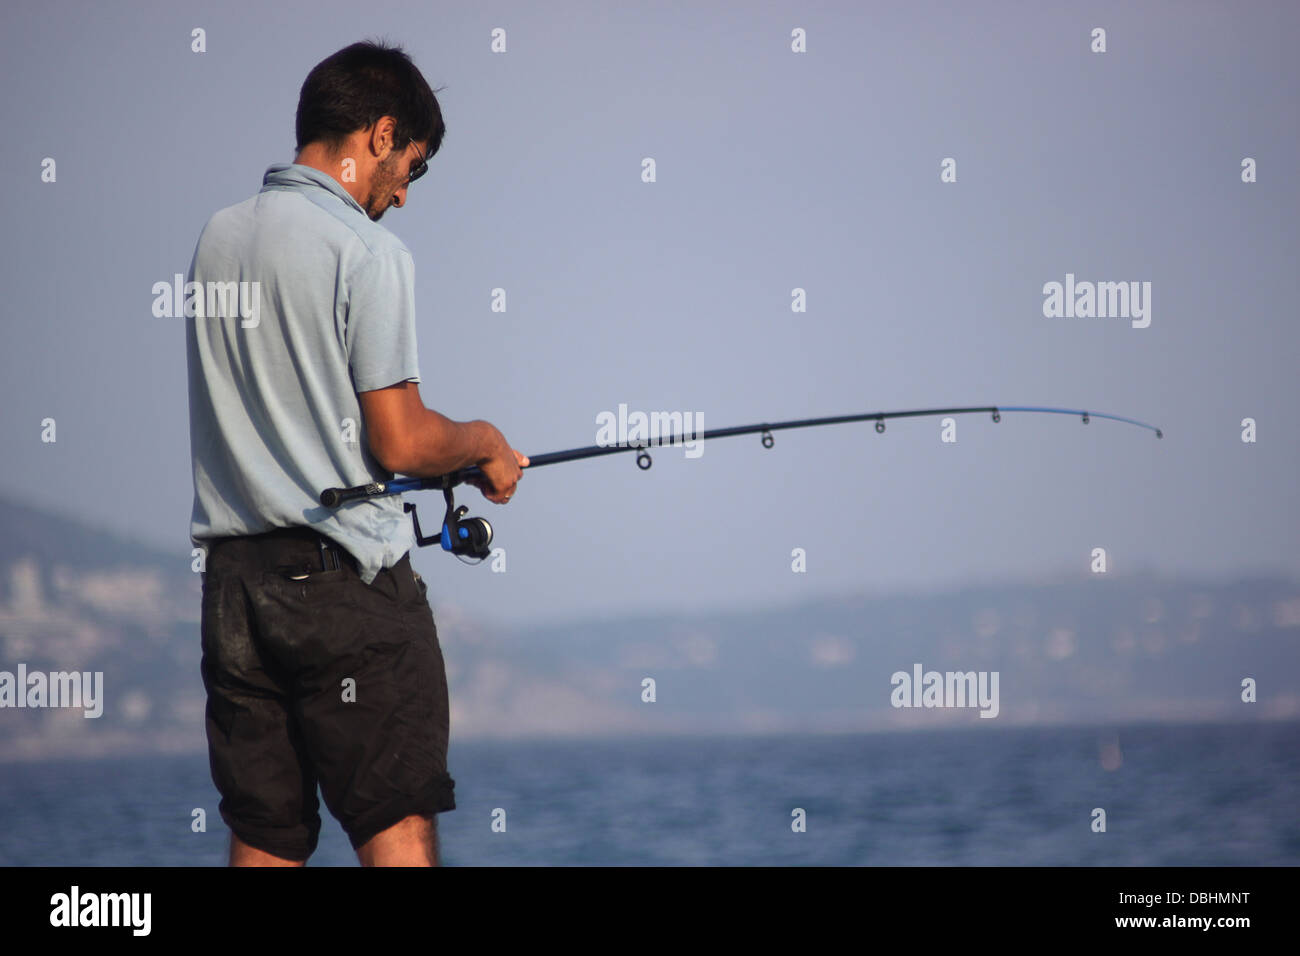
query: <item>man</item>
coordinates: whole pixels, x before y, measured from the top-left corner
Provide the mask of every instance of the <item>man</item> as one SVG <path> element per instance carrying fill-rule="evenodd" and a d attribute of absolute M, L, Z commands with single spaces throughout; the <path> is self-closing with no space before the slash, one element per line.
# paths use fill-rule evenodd
<path fill-rule="evenodd" d="M 298 153 L 294 163 L 270 166 L 257 196 L 214 214 L 199 238 L 189 278 L 201 290 L 239 289 L 237 310 L 219 295 L 198 293 L 186 330 L 195 497 L 190 537 L 206 551 L 202 615 L 202 673 L 207 693 L 206 727 L 213 780 L 221 794 L 220 813 L 232 832 L 230 865 L 303 865 L 317 845 L 320 823 L 317 785 L 364 865 L 438 865 L 435 814 L 456 807 L 446 764 L 449 718 L 444 664 L 424 583 L 409 565 L 414 532 L 397 496 L 352 503 L 331 512 L 318 503 L 321 489 L 390 479 L 394 473 L 432 477 L 477 463 L 485 477 L 475 485 L 495 504 L 509 501 L 528 461 L 487 421 L 455 422 L 423 406 L 419 391 L 411 254 L 379 221 L 388 208 L 405 206 L 408 189 L 440 146 L 445 128 L 434 93 L 404 51 L 381 44 L 355 43 L 313 68 L 301 90 L 296 121 Z"/>

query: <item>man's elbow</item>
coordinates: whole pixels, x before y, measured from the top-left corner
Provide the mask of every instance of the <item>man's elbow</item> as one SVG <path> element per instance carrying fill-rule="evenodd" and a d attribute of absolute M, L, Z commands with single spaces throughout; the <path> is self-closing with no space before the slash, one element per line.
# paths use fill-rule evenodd
<path fill-rule="evenodd" d="M 371 454 L 379 465 L 387 471 L 397 474 L 405 474 L 410 472 L 411 466 L 411 452 L 404 442 L 396 441 L 376 441 L 372 435 L 369 445 Z"/>

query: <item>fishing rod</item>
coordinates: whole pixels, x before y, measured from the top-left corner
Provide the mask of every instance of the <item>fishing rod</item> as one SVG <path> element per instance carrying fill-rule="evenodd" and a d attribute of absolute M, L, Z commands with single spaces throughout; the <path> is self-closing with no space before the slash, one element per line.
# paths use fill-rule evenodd
<path fill-rule="evenodd" d="M 434 477 L 407 477 L 346 488 L 326 488 L 320 495 L 321 505 L 332 509 L 353 501 L 371 499 L 410 491 L 442 489 L 447 505 L 441 534 L 425 536 L 421 531 L 414 503 L 406 502 L 403 509 L 412 516 L 417 545 L 424 547 L 438 542 L 444 550 L 481 559 L 488 557 L 493 532 L 487 519 L 466 516 L 468 509 L 465 505 L 455 507 L 452 489 L 458 484 L 485 478 L 479 466 L 472 466 L 440 476 Z M 999 423 L 1003 412 L 1073 415 L 1080 418 L 1085 425 L 1095 418 L 1117 421 L 1153 431 L 1158 439 L 1164 437 L 1161 428 L 1131 418 L 1084 410 L 1037 406 L 971 406 L 966 407 L 905 410 L 834 416 L 713 429 L 689 436 L 691 442 L 759 433 L 763 447 L 770 449 L 774 444 L 773 432 L 780 430 L 873 421 L 877 433 L 885 433 L 887 419 L 982 413 L 990 414 L 993 422 Z M 648 447 L 684 444 L 688 437 L 674 433 L 666 441 L 663 436 L 617 444 L 597 445 L 529 456 L 528 470 L 542 466 L 636 450 L 636 464 L 644 471 L 653 465 Z"/>

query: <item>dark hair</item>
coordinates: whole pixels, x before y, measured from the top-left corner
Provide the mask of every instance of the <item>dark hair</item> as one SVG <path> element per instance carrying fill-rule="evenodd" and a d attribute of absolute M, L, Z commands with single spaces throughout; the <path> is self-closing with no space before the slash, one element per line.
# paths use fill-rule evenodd
<path fill-rule="evenodd" d="M 411 140 L 428 142 L 426 157 L 431 158 L 438 150 L 446 130 L 436 96 L 409 56 L 399 47 L 380 42 L 365 41 L 353 44 L 333 54 L 315 66 L 308 75 L 301 89 L 296 118 L 297 148 L 301 150 L 310 143 L 321 142 L 335 149 L 351 134 L 369 126 L 383 116 L 395 117 L 394 145 L 399 151 Z"/>

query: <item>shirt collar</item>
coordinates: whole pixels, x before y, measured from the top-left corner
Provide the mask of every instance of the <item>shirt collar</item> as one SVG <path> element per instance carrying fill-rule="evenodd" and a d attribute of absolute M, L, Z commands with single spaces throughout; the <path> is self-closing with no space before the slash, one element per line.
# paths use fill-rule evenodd
<path fill-rule="evenodd" d="M 331 193 L 356 210 L 365 215 L 365 210 L 342 186 L 333 176 L 315 168 L 299 164 L 277 164 L 269 167 L 264 175 L 262 191 L 270 189 L 309 189 L 313 187 L 322 188 Z"/>

